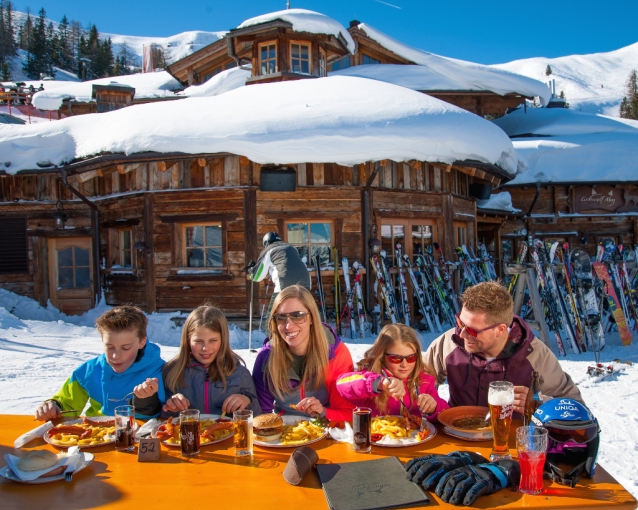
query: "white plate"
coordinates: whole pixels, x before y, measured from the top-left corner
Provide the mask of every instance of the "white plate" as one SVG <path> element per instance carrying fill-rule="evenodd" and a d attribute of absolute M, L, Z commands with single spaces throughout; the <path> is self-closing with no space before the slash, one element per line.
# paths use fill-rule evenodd
<path fill-rule="evenodd" d="M 233 431 L 231 430 L 228 435 L 216 440 L 213 440 L 206 443 L 201 443 L 199 447 L 204 447 L 221 442 L 233 437 Z M 207 420 L 216 420 L 222 416 L 218 414 L 200 414 L 200 421 Z M 170 448 L 181 448 L 181 444 L 169 443 L 166 441 L 161 441 L 163 445 L 164 445 Z M 165 421 L 155 426 L 151 431 L 151 437 L 155 437 L 158 427 L 167 422 Z M 176 427 L 179 427 L 179 417 L 174 417 L 173 422 Z M 202 426 L 200 430 L 200 435 L 205 430 Z"/>
<path fill-rule="evenodd" d="M 81 449 L 88 449 L 97 448 L 110 445 L 115 443 L 115 434 L 113 434 L 112 439 L 96 445 L 76 445 Z M 66 449 L 70 446 L 77 446 L 75 445 L 60 445 L 49 438 L 49 431 L 46 431 L 43 436 L 44 441 L 57 448 Z M 96 422 L 102 422 L 114 420 L 114 416 L 94 416 L 92 417 L 86 417 Z M 62 426 L 68 426 L 80 424 L 83 422 L 83 418 L 79 418 L 72 420 L 63 422 L 58 425 Z M 138 426 L 136 422 L 134 422 L 134 432 Z"/>
<path fill-rule="evenodd" d="M 34 480 L 26 481 L 19 478 L 8 466 L 0 467 L 0 475 L 5 479 L 25 484 L 44 484 L 59 481 L 65 479 L 65 472 L 55 476 L 42 478 L 38 478 Z M 90 464 L 94 460 L 94 455 L 90 453 L 82 452 L 82 458 L 77 465 L 74 474 L 82 470 Z"/>
<path fill-rule="evenodd" d="M 432 439 L 436 435 L 437 431 L 435 426 L 431 423 L 424 419 L 426 425 L 428 429 L 428 435 L 421 440 L 418 439 L 417 436 L 420 432 L 417 430 L 410 430 L 410 438 L 403 438 L 392 440 L 395 441 L 399 441 L 399 443 L 392 443 L 372 442 L 372 446 L 385 447 L 408 447 L 418 445 L 426 442 Z"/>
<path fill-rule="evenodd" d="M 297 448 L 301 446 L 304 446 L 315 443 L 325 438 L 328 434 L 327 429 L 324 428 L 323 434 L 317 438 L 303 443 L 291 445 L 287 444 L 281 444 L 281 438 L 275 441 L 267 442 L 259 441 L 253 438 L 253 444 L 261 447 L 284 448 Z M 302 416 L 284 415 L 282 417 L 284 425 L 294 425 L 302 421 L 309 421 L 313 418 L 309 417 L 305 418 Z"/>
<path fill-rule="evenodd" d="M 473 433 L 465 432 L 455 429 L 451 429 L 444 426 L 443 430 L 446 434 L 456 438 L 468 441 L 477 442 L 491 441 L 493 437 L 491 430 L 484 432 L 477 432 Z"/>

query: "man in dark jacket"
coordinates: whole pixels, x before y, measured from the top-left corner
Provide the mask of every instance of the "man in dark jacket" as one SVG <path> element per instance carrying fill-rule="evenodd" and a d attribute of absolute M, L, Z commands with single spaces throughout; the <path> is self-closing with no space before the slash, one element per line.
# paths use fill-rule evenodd
<path fill-rule="evenodd" d="M 283 242 L 276 232 L 268 232 L 263 239 L 263 249 L 254 267 L 252 279 L 257 282 L 261 281 L 269 275 L 275 286 L 265 319 L 266 323 L 271 312 L 273 301 L 281 290 L 292 285 L 300 285 L 311 291 L 311 282 L 309 273 L 305 264 L 301 259 L 298 250 L 290 244 Z"/>
<path fill-rule="evenodd" d="M 515 393 L 514 412 L 523 413 L 533 370 L 540 373 L 540 388 L 544 398 L 564 397 L 583 400 L 579 390 L 570 377 L 562 369 L 556 357 L 549 347 L 536 338 L 524 320 L 513 314 L 513 300 L 505 288 L 496 282 L 485 282 L 469 288 L 461 295 L 462 309 L 456 317 L 456 326 L 434 341 L 424 355 L 424 360 L 435 370 L 438 383 L 448 380 L 451 406 L 469 405 L 488 406 L 488 392 L 490 382 L 507 380 L 514 384 Z"/>

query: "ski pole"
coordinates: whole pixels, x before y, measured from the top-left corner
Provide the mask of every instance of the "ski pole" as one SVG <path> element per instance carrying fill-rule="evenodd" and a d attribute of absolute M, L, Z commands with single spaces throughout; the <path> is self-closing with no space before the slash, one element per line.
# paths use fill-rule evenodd
<path fill-rule="evenodd" d="M 260 331 L 262 327 L 262 323 L 264 316 L 265 308 L 266 306 L 268 293 L 271 280 L 269 279 L 268 278 L 264 299 L 264 303 L 263 301 L 261 312 L 259 325 L 259 329 Z"/>

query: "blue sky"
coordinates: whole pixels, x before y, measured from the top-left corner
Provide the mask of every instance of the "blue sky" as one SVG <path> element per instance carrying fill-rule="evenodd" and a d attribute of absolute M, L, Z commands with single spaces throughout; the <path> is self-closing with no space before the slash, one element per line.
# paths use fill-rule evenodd
<path fill-rule="evenodd" d="M 492 0 L 291 0 L 291 7 L 318 11 L 336 19 L 346 26 L 353 18 L 366 23 L 413 46 L 442 55 L 488 64 L 537 56 L 552 57 L 609 51 L 638 42 L 638 0 L 608 0 L 604 2 L 589 0 L 558 0 L 536 4 L 529 2 Z M 14 9 L 24 11 L 28 6 L 34 14 L 43 6 L 49 18 L 59 21 L 64 14 L 86 25 L 94 22 L 100 32 L 146 36 L 167 36 L 190 30 L 219 31 L 235 27 L 245 19 L 285 8 L 285 0 L 235 0 L 224 2 L 209 0 L 185 0 L 180 3 L 173 0 L 110 0 L 106 2 L 67 0 L 14 0 Z"/>

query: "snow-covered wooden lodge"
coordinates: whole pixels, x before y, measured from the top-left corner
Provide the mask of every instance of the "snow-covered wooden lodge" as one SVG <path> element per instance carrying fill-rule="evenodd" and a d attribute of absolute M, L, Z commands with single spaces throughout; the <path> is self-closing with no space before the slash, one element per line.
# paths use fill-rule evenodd
<path fill-rule="evenodd" d="M 219 75 L 214 95 L 128 107 L 106 113 L 79 116 L 46 124 L 0 128 L 0 220 L 4 233 L 0 254 L 0 286 L 46 303 L 47 299 L 66 313 L 80 313 L 92 307 L 103 292 L 108 304 L 137 303 L 148 311 L 189 310 L 208 300 L 233 317 L 247 316 L 251 288 L 240 269 L 260 254 L 262 234 L 275 229 L 303 253 L 318 253 L 326 263 L 334 246 L 341 256 L 367 264 L 371 242 L 378 238 L 389 253 L 400 242 L 409 256 L 436 240 L 450 259 L 456 245 L 477 239 L 476 196 L 513 179 L 519 163 L 511 141 L 501 129 L 485 119 L 422 92 L 427 89 L 399 86 L 384 80 L 347 75 L 321 76 L 332 58 L 357 58 L 351 33 L 333 19 L 314 13 L 288 11 L 283 22 L 279 13 L 241 24 L 226 40 L 225 53 L 252 56 L 252 71 L 233 69 Z M 249 86 L 223 85 L 237 75 Z M 274 64 L 270 65 L 270 36 L 275 42 Z M 332 278 L 323 279 L 329 300 Z"/>

